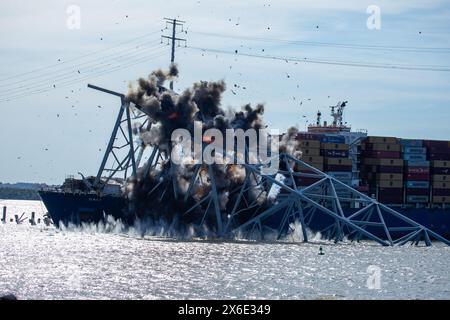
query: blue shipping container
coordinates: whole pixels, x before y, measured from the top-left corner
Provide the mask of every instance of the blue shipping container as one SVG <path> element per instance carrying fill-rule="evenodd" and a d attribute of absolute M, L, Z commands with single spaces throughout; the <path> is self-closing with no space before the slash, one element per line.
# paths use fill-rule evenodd
<path fill-rule="evenodd" d="M 406 199 L 407 202 L 412 203 L 427 203 L 429 201 L 429 197 L 427 196 L 407 196 Z"/>
<path fill-rule="evenodd" d="M 403 147 L 402 150 L 403 153 L 406 154 L 426 154 L 426 148 L 422 147 Z"/>
<path fill-rule="evenodd" d="M 406 183 L 406 187 L 409 188 L 429 188 L 429 182 L 427 181 L 407 181 Z"/>
<path fill-rule="evenodd" d="M 403 159 L 406 160 L 407 160 L 426 161 L 426 154 L 403 154 Z"/>
<path fill-rule="evenodd" d="M 400 139 L 399 141 L 400 145 L 404 146 L 413 147 L 422 147 L 423 145 L 423 140 L 411 139 Z"/>
<path fill-rule="evenodd" d="M 405 162 L 405 166 L 410 167 L 430 167 L 430 161 L 423 161 L 413 160 L 409 160 Z"/>
<path fill-rule="evenodd" d="M 323 135 L 321 138 L 321 142 L 326 143 L 345 143 L 345 138 L 344 136 L 332 135 Z"/>

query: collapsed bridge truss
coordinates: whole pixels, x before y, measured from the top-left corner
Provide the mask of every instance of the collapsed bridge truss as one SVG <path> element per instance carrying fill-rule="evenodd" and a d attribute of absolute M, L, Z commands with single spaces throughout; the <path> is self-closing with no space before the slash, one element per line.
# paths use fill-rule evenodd
<path fill-rule="evenodd" d="M 194 172 L 184 193 L 179 192 L 172 170 L 163 171 L 158 183 L 148 192 L 148 196 L 157 198 L 160 203 L 175 201 L 186 204 L 178 214 L 182 220 L 186 219 L 200 231 L 206 223 L 218 238 L 227 238 L 239 235 L 256 236 L 261 240 L 268 234 L 280 239 L 291 231 L 293 222 L 299 224 L 305 242 L 309 241 L 307 229 L 319 231 L 324 238 L 339 242 L 345 239 L 356 241 L 363 239 L 371 240 L 384 246 L 403 245 L 409 242 L 416 244 L 423 243 L 429 247 L 434 239 L 450 246 L 450 241 L 424 226 L 308 164 L 287 154 L 283 153 L 279 155 L 280 168 L 276 174 L 267 175 L 262 173 L 263 164 L 242 164 L 245 174 L 244 180 L 229 191 L 226 206 L 220 203 L 220 191 L 216 183 L 213 165 L 200 164 L 194 165 Z M 156 146 L 149 147 L 145 164 L 140 167 L 145 151 L 145 145 L 133 143 L 133 122 L 147 117 L 140 112 L 135 112 L 139 107 L 128 102 L 123 94 L 90 85 L 88 87 L 121 97 L 121 107 L 111 137 L 98 173 L 94 188 L 101 189 L 105 182 L 120 173 L 124 180 L 135 175 L 137 170 L 142 167 L 145 175 L 153 168 L 168 162 L 167 156 Z M 208 192 L 200 198 L 193 197 L 194 190 L 203 184 L 208 184 Z M 274 197 L 262 204 L 254 193 L 255 189 Z M 306 179 L 316 181 L 308 185 L 301 183 Z M 151 126 L 147 119 L 140 126 Z M 125 152 L 122 157 L 117 152 L 121 150 Z"/>

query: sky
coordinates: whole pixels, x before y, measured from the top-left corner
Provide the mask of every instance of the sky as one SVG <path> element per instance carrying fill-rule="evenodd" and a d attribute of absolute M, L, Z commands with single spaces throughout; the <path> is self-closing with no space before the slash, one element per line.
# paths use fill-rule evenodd
<path fill-rule="evenodd" d="M 165 40 L 161 44 L 161 34 L 170 35 L 163 18 L 176 18 L 186 22 L 178 30 L 177 36 L 188 40 L 175 49 L 180 72 L 174 86 L 175 91 L 181 91 L 200 80 L 225 80 L 227 88 L 221 106 L 238 109 L 245 104 L 265 103 L 265 122 L 271 127 L 282 131 L 294 125 L 302 129 L 315 120 L 315 113 L 320 109 L 326 120 L 330 121 L 329 106 L 348 100 L 345 119 L 355 129 L 367 129 L 369 134 L 413 138 L 450 140 L 450 1 L 438 0 L 371 0 L 311 1 L 295 0 L 229 1 L 115 0 L 79 1 L 43 0 L 39 1 L 1 0 L 0 5 L 0 162 L 0 182 L 42 182 L 60 185 L 66 176 L 81 172 L 86 175 L 96 174 L 119 107 L 118 98 L 87 88 L 88 83 L 125 93 L 130 82 L 148 75 L 152 70 L 169 67 L 170 49 Z M 308 61 L 320 60 L 416 66 L 439 66 L 439 71 L 362 67 L 294 61 L 302 59 Z M 371 15 L 366 9 L 372 5 L 378 6 L 381 20 L 379 29 L 369 29 L 366 22 Z M 296 58 L 287 60 L 263 59 L 245 54 Z M 238 50 L 238 55 L 203 51 L 197 48 L 218 50 L 232 53 Z M 79 16 L 69 9 L 78 8 Z"/>

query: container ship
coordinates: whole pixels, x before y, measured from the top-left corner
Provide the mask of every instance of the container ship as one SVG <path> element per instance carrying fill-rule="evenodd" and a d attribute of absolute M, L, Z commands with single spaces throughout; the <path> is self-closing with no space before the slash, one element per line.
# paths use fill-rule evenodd
<path fill-rule="evenodd" d="M 147 118 L 146 110 L 137 104 L 131 104 L 125 95 L 95 86 L 88 85 L 92 88 L 119 97 L 121 104 L 108 146 L 96 176 L 78 179 L 69 176 L 59 188 L 43 190 L 39 193 L 55 225 L 72 223 L 99 222 L 109 215 L 130 225 L 142 217 L 141 212 L 161 212 L 169 216 L 176 211 L 186 210 L 180 219 L 194 212 L 194 218 L 185 222 L 202 224 L 211 219 L 215 221 L 218 234 L 228 227 L 228 221 L 239 213 L 239 223 L 244 227 L 251 221 L 261 224 L 255 217 L 258 210 L 265 210 L 263 217 L 274 216 L 277 225 L 277 212 L 284 225 L 289 217 L 283 215 L 286 211 L 282 204 L 288 205 L 286 196 L 294 191 L 277 180 L 278 174 L 270 180 L 263 177 L 251 180 L 248 175 L 239 173 L 238 166 L 230 166 L 220 177 L 213 167 L 194 166 L 189 178 L 172 172 L 167 160 L 162 162 L 165 153 L 163 149 L 155 147 L 144 149 L 144 144 L 135 143 L 135 133 L 145 127 L 150 133 L 151 122 Z M 304 133 L 296 129 L 294 139 L 300 147 L 302 163 L 324 172 L 344 184 L 342 188 L 336 187 L 335 193 L 341 198 L 352 197 L 348 186 L 381 203 L 385 204 L 404 216 L 415 221 L 446 238 L 450 239 L 450 142 L 444 141 L 403 139 L 394 137 L 369 136 L 366 130 L 353 130 L 343 121 L 346 102 L 340 102 L 331 108 L 332 122 L 322 121 L 322 114 L 318 111 L 316 122 L 308 126 Z M 295 188 L 306 188 L 319 180 L 313 174 L 295 178 L 291 175 Z M 177 122 L 180 111 L 171 110 L 161 112 L 158 116 L 171 125 Z M 308 224 L 310 228 L 319 230 L 331 221 L 316 215 L 316 219 Z M 256 192 L 268 187 L 258 182 L 265 179 L 271 184 L 265 192 L 266 202 L 259 201 Z M 184 197 L 180 196 L 180 177 L 191 180 L 189 186 L 184 191 Z M 361 209 L 350 204 L 341 208 L 349 215 Z M 128 189 L 130 185 L 141 191 L 132 195 Z M 350 224 L 360 234 L 365 234 L 363 228 Z M 214 181 L 218 178 L 222 179 L 230 176 L 228 183 Z M 138 128 L 131 122 L 136 119 L 141 121 Z M 204 119 L 204 115 L 194 114 L 195 119 Z M 126 150 L 122 159 L 117 153 Z M 207 180 L 201 187 L 198 182 L 203 179 Z M 245 118 L 245 113 L 239 113 L 240 120 Z M 272 194 L 276 194 L 275 201 L 269 199 Z M 138 176 L 151 178 L 139 181 Z M 366 225 L 381 225 L 366 221 Z M 334 217 L 337 225 L 340 217 Z M 277 209 L 272 211 L 271 202 Z M 115 164 L 108 167 L 110 160 Z M 147 149 L 147 155 L 144 163 L 144 155 Z M 248 183 L 255 190 L 249 190 Z M 255 113 L 249 108 L 248 113 Z M 167 90 L 160 87 L 161 92 Z"/>
<path fill-rule="evenodd" d="M 335 106 L 331 106 L 332 123 L 321 121 L 322 114 L 318 110 L 316 122 L 308 126 L 307 132 L 299 133 L 298 138 L 303 146 L 302 150 L 304 155 L 302 160 L 338 179 L 348 185 L 390 207 L 410 218 L 449 238 L 450 234 L 450 141 L 445 141 L 414 139 L 405 139 L 387 136 L 369 136 L 366 130 L 359 130 L 352 132 L 351 127 L 342 121 L 346 102 L 340 102 Z M 316 181 L 312 179 L 311 181 L 304 181 L 302 185 L 307 186 Z"/>

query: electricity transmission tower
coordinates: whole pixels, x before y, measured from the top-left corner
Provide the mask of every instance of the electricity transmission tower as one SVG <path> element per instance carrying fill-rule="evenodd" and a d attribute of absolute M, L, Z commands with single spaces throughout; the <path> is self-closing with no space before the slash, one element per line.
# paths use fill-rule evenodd
<path fill-rule="evenodd" d="M 178 42 L 178 46 L 180 46 L 180 42 L 185 42 L 186 45 L 186 39 L 176 37 L 177 26 L 181 26 L 181 32 L 185 31 L 183 30 L 185 21 L 175 19 L 165 18 L 163 19 L 166 20 L 166 29 L 168 29 L 169 24 L 172 28 L 172 36 L 162 35 L 161 38 L 169 39 L 167 40 L 172 42 L 171 43 L 171 63 L 174 63 L 175 59 L 175 44 L 177 40 Z M 170 89 L 173 90 L 173 81 L 171 81 L 170 84 Z"/>

